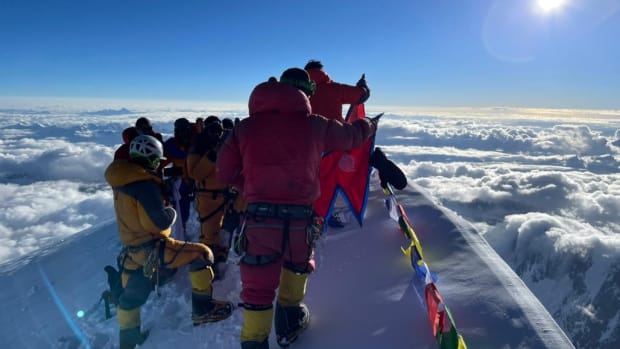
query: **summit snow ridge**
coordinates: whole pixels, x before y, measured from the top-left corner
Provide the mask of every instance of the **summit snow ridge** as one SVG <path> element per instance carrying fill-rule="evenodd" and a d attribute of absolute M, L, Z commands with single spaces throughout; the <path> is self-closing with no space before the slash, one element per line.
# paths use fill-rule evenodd
<path fill-rule="evenodd" d="M 311 326 L 295 344 L 296 349 L 352 347 L 361 348 L 437 348 L 437 343 L 432 334 L 427 315 L 411 283 L 413 270 L 400 249 L 403 237 L 396 224 L 386 212 L 378 183 L 372 183 L 364 227 L 351 224 L 342 230 L 328 231 L 317 248 L 317 271 L 310 277 L 306 301 L 313 315 Z M 523 282 L 473 228 L 470 224 L 449 211 L 437 206 L 414 184 L 396 193 L 424 247 L 426 261 L 439 278 L 436 284 L 452 312 L 459 330 L 470 348 L 573 348 L 572 344 L 550 315 Z M 31 259 L 29 263 L 6 269 L 0 275 L 0 281 L 5 287 L 0 300 L 5 305 L 1 322 L 0 341 L 6 348 L 74 348 L 78 347 L 115 348 L 118 341 L 116 318 L 105 320 L 103 306 L 97 302 L 106 285 L 103 266 L 113 263 L 120 248 L 114 223 L 110 223 L 73 236 L 68 240 Z M 193 328 L 190 318 L 189 283 L 186 270 L 178 272 L 170 284 L 160 288 L 160 295 L 152 294 L 142 311 L 143 325 L 152 330 L 144 348 L 202 347 L 217 348 L 237 348 L 242 316 L 238 310 L 227 321 Z M 239 302 L 240 282 L 235 261 L 231 259 L 225 279 L 214 284 L 216 296 Z M 277 348 L 273 334 L 270 345 Z"/>

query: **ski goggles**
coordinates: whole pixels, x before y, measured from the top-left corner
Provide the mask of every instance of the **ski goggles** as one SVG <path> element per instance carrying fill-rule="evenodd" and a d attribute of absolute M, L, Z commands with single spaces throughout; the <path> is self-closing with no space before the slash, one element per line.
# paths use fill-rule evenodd
<path fill-rule="evenodd" d="M 287 78 L 284 78 L 279 82 L 291 85 L 301 90 L 309 97 L 310 97 L 315 93 L 316 89 L 316 84 L 314 81 L 310 80 L 295 80 Z"/>
<path fill-rule="evenodd" d="M 146 162 L 148 167 L 153 170 L 157 169 L 159 166 L 162 159 L 163 161 L 163 159 L 156 155 L 152 155 L 144 159 Z"/>

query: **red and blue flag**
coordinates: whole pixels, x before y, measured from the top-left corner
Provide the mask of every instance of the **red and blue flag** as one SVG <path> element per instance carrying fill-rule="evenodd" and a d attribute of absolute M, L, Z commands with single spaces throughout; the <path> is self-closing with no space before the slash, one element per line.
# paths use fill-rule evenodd
<path fill-rule="evenodd" d="M 321 194 L 314 204 L 314 210 L 323 217 L 328 218 L 331 214 L 337 197 L 340 193 L 358 222 L 361 226 L 365 213 L 369 190 L 369 181 L 372 168 L 369 164 L 370 156 L 374 148 L 375 134 L 360 147 L 347 151 L 329 151 L 324 154 L 320 166 L 320 176 Z M 349 109 L 344 122 L 350 122 L 366 117 L 364 104 L 353 104 Z"/>

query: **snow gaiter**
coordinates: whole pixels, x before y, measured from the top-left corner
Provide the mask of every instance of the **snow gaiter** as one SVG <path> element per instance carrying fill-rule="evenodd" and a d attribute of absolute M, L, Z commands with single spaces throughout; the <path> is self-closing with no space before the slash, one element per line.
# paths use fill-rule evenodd
<path fill-rule="evenodd" d="M 255 348 L 260 349 L 268 348 L 268 338 L 271 331 L 274 310 L 272 305 L 249 305 L 247 304 L 244 306 L 243 321 L 240 338 L 241 340 L 241 345 L 243 349 Z"/>
<path fill-rule="evenodd" d="M 279 287 L 278 298 L 278 303 L 284 306 L 298 306 L 305 297 L 307 281 L 309 274 L 307 273 L 296 273 L 287 268 L 282 268 Z"/>

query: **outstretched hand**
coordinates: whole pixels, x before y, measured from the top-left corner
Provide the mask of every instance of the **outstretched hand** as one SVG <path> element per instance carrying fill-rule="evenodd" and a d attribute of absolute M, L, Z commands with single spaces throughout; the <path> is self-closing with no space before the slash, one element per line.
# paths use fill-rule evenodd
<path fill-rule="evenodd" d="M 365 103 L 368 99 L 370 96 L 370 90 L 368 86 L 365 78 L 365 74 L 364 73 L 358 82 L 357 82 L 356 86 L 363 89 L 364 91 L 363 95 L 361 96 L 359 101 L 357 102 L 360 103 Z"/>
<path fill-rule="evenodd" d="M 365 74 L 362 75 L 362 76 L 356 84 L 357 87 L 361 87 L 367 89 L 368 91 L 368 86 L 365 78 Z"/>

